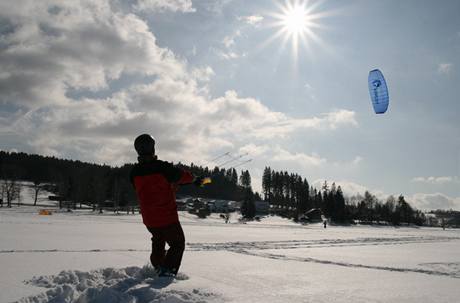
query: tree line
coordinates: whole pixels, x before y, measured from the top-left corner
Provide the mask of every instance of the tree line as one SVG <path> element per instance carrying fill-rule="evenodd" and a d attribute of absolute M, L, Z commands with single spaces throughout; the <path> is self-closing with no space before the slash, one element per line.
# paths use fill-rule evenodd
<path fill-rule="evenodd" d="M 31 181 L 36 192 L 34 204 L 36 204 L 38 193 L 42 188 L 55 194 L 54 199 L 58 200 L 60 207 L 66 206 L 70 208 L 85 207 L 90 207 L 94 209 L 101 208 L 108 205 L 112 207 L 127 207 L 137 205 L 137 201 L 133 187 L 129 179 L 129 174 L 133 164 L 126 164 L 120 167 L 115 167 L 72 160 L 60 159 L 55 157 L 0 151 L 0 179 L 2 183 L 0 189 L 1 198 L 5 199 L 6 206 L 11 206 L 11 201 L 18 198 L 18 194 L 21 181 Z M 193 164 L 189 166 L 179 163 L 176 166 L 189 170 L 196 176 L 212 176 L 212 183 L 203 188 L 192 186 L 180 186 L 177 195 L 186 195 L 225 200 L 241 200 L 247 190 L 239 184 L 239 177 L 236 169 L 230 169 L 201 167 Z"/>
<path fill-rule="evenodd" d="M 178 195 L 227 200 L 242 201 L 241 212 L 244 217 L 252 219 L 255 215 L 255 200 L 269 201 L 271 212 L 297 220 L 304 218 L 308 211 L 319 209 L 324 216 L 336 222 L 387 222 L 392 224 L 411 223 L 421 225 L 425 220 L 424 214 L 410 206 L 401 194 L 398 198 L 391 196 L 383 202 L 366 190 L 363 196 L 345 197 L 340 185 L 324 183 L 320 189 L 311 186 L 307 179 L 297 174 L 273 170 L 269 167 L 265 167 L 262 178 L 262 197 L 252 190 L 250 171 L 244 170 L 239 174 L 234 168 L 227 169 L 217 167 L 213 168 L 178 163 L 176 166 L 189 170 L 196 176 L 210 176 L 213 182 L 202 188 L 193 186 L 180 186 Z M 61 208 L 65 205 L 70 208 L 89 207 L 94 209 L 106 207 L 131 207 L 138 204 L 133 187 L 129 179 L 129 172 L 134 164 L 127 164 L 117 167 L 22 153 L 0 151 L 0 161 L 1 197 L 9 207 L 14 199 L 20 201 L 20 180 L 32 181 L 35 194 L 34 204 L 36 204 L 39 191 L 44 188 L 54 194 Z"/>
<path fill-rule="evenodd" d="M 401 194 L 397 199 L 393 196 L 389 196 L 385 201 L 381 201 L 374 195 L 367 191 L 362 195 L 357 195 L 350 197 L 345 197 L 342 190 L 341 186 L 334 183 L 330 185 L 325 180 L 320 189 L 311 186 L 306 179 L 297 174 L 273 170 L 269 167 L 265 167 L 262 178 L 262 191 L 265 201 L 269 201 L 271 212 L 296 220 L 305 219 L 305 214 L 314 209 L 319 209 L 323 215 L 335 222 L 347 223 L 358 221 L 362 223 L 374 223 L 383 222 L 391 224 L 398 225 L 403 223 L 421 225 L 425 223 L 425 215 L 420 211 L 413 208 L 405 199 Z"/>

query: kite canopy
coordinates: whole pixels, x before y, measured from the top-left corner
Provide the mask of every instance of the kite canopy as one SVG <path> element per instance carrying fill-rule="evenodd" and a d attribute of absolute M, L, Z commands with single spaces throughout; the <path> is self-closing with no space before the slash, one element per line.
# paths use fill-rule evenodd
<path fill-rule="evenodd" d="M 387 85 L 383 75 L 379 69 L 375 69 L 369 72 L 368 81 L 369 91 L 375 113 L 377 114 L 381 114 L 385 113 L 388 107 L 389 103 L 389 97 Z"/>

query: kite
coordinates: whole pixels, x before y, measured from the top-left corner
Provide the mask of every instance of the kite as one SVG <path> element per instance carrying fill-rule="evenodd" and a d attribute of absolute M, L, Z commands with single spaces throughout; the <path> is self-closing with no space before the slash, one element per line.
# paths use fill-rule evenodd
<path fill-rule="evenodd" d="M 369 91 L 375 113 L 378 114 L 382 114 L 386 112 L 389 104 L 389 99 L 388 88 L 384 77 L 380 70 L 376 69 L 369 72 L 368 81 Z"/>

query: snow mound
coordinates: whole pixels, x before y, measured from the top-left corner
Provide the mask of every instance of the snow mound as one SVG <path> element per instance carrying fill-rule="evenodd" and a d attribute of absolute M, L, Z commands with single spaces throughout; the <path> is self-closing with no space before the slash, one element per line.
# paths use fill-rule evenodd
<path fill-rule="evenodd" d="M 110 268 L 99 269 L 88 272 L 73 270 L 66 270 L 61 272 L 55 276 L 43 276 L 35 277 L 25 283 L 40 287 L 49 288 L 46 292 L 41 294 L 21 299 L 17 302 L 24 303 L 65 302 L 88 303 L 100 303 L 104 302 L 121 303 L 166 302 L 164 303 L 206 302 L 210 299 L 216 299 L 217 295 L 197 289 L 186 290 L 170 289 L 169 285 L 178 283 L 182 280 L 187 280 L 189 276 L 179 273 L 175 279 L 169 278 L 161 278 L 157 277 L 151 266 L 147 265 L 142 268 L 138 267 L 129 267 L 120 269 Z"/>

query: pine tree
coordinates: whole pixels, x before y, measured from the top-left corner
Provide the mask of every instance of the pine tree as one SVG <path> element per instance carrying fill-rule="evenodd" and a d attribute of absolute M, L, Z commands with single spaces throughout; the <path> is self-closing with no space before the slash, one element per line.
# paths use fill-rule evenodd
<path fill-rule="evenodd" d="M 251 178 L 248 170 L 244 171 L 243 170 L 240 176 L 240 184 L 245 188 L 251 188 Z"/>
<path fill-rule="evenodd" d="M 265 167 L 263 174 L 262 181 L 262 188 L 264 196 L 264 200 L 269 202 L 270 203 L 271 202 L 272 182 L 272 173 L 270 167 Z"/>
<path fill-rule="evenodd" d="M 414 212 L 412 208 L 405 200 L 404 196 L 401 194 L 398 198 L 397 207 L 396 206 L 396 211 L 399 215 L 400 222 L 411 223 L 413 215 Z"/>
<path fill-rule="evenodd" d="M 243 217 L 249 219 L 253 219 L 256 214 L 256 210 L 253 192 L 248 189 L 246 189 L 246 193 L 241 207 L 241 213 Z"/>
<path fill-rule="evenodd" d="M 346 211 L 345 198 L 344 198 L 342 190 L 340 186 L 338 186 L 335 195 L 335 200 L 334 198 L 335 204 L 335 212 L 334 217 L 333 219 L 337 221 L 342 221 L 342 222 L 346 220 Z"/>
<path fill-rule="evenodd" d="M 240 177 L 240 181 L 241 185 L 245 188 L 245 190 L 243 202 L 241 206 L 241 213 L 244 218 L 251 219 L 255 217 L 256 211 L 255 203 L 254 199 L 254 195 L 251 188 L 251 178 L 248 170 L 244 171 L 243 171 Z"/>
<path fill-rule="evenodd" d="M 232 169 L 231 183 L 235 185 L 236 186 L 238 182 L 238 176 L 237 172 L 235 168 Z"/>

